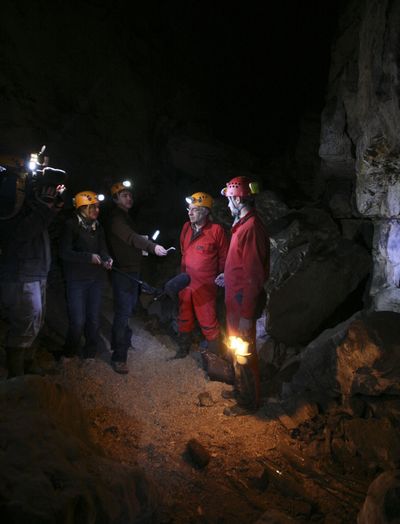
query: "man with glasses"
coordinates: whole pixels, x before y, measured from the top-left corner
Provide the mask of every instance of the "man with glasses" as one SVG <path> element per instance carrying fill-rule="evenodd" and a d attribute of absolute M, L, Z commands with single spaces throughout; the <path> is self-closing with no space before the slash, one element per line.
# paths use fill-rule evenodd
<path fill-rule="evenodd" d="M 190 349 L 192 333 L 197 322 L 205 339 L 208 351 L 218 354 L 220 329 L 216 311 L 217 287 L 215 280 L 216 276 L 223 271 L 228 248 L 228 239 L 222 226 L 211 221 L 210 213 L 213 201 L 211 196 L 203 192 L 198 192 L 186 198 L 189 219 L 183 226 L 180 237 L 180 244 L 182 257 L 181 264 L 181 271 L 190 275 L 190 284 L 179 293 L 179 313 L 178 317 L 179 345 L 175 358 L 183 358 L 187 356 Z"/>

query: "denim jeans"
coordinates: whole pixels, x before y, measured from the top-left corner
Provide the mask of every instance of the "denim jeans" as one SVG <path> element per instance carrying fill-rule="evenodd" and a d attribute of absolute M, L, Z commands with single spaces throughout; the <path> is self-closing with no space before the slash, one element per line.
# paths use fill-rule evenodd
<path fill-rule="evenodd" d="M 131 343 L 132 331 L 129 326 L 129 319 L 134 312 L 138 301 L 139 284 L 131 279 L 139 279 L 139 273 L 136 272 L 126 273 L 126 276 L 120 273 L 112 272 L 112 280 L 114 300 L 114 316 L 112 330 L 111 348 L 113 352 L 112 357 L 112 361 L 117 362 L 126 362 L 128 349 Z"/>
<path fill-rule="evenodd" d="M 31 347 L 39 332 L 44 322 L 46 299 L 46 280 L 41 281 L 29 282 L 0 282 L 0 303 L 9 324 L 9 328 L 6 336 L 5 345 L 8 347 L 22 347 L 27 348 Z"/>
<path fill-rule="evenodd" d="M 79 354 L 79 348 L 83 333 L 85 337 L 85 344 L 81 355 L 86 358 L 93 358 L 97 351 L 99 340 L 100 313 L 102 289 L 103 285 L 102 281 L 96 280 L 87 280 L 75 281 L 67 280 L 66 285 L 67 301 L 67 305 L 69 320 L 69 326 L 65 346 L 66 350 L 72 353 Z"/>

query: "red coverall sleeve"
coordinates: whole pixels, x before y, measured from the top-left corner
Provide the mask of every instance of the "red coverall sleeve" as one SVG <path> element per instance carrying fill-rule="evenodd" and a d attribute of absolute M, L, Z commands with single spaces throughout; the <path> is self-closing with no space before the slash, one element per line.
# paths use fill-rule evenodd
<path fill-rule="evenodd" d="M 224 272 L 225 261 L 226 261 L 229 245 L 228 237 L 223 227 L 219 227 L 217 235 L 216 240 L 218 248 L 218 274 Z"/>
<path fill-rule="evenodd" d="M 188 228 L 188 224 L 186 223 L 185 223 L 182 229 L 180 236 L 180 240 L 181 260 L 181 272 L 186 272 L 186 268 L 185 255 L 186 255 L 185 250 L 185 240 Z"/>
<path fill-rule="evenodd" d="M 262 228 L 256 226 L 248 230 L 243 240 L 243 297 L 241 311 L 241 317 L 248 319 L 254 318 L 258 297 L 263 287 L 268 275 L 269 255 L 269 239 L 265 232 Z"/>

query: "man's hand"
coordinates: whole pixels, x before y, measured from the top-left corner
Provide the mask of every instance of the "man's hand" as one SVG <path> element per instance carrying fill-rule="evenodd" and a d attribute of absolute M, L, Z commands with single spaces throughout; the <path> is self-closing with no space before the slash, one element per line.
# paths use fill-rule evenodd
<path fill-rule="evenodd" d="M 169 253 L 168 252 L 164 247 L 160 245 L 156 245 L 155 248 L 155 254 L 158 256 L 165 256 Z"/>
<path fill-rule="evenodd" d="M 239 324 L 238 329 L 241 336 L 246 338 L 250 335 L 251 329 L 253 325 L 253 321 L 252 319 L 248 319 L 241 317 L 239 320 Z"/>
<path fill-rule="evenodd" d="M 220 287 L 224 287 L 224 273 L 220 273 L 215 279 L 215 284 Z"/>
<path fill-rule="evenodd" d="M 105 269 L 110 270 L 112 269 L 113 261 L 113 259 L 111 258 L 108 259 L 103 261 L 102 264 Z"/>
<path fill-rule="evenodd" d="M 97 265 L 101 265 L 102 263 L 100 255 L 96 254 L 92 254 L 91 257 L 91 263 Z"/>

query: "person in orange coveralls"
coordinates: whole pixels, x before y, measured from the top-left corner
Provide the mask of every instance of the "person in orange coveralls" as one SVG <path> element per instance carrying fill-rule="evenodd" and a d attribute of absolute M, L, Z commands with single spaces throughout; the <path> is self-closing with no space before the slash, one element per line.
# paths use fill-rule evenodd
<path fill-rule="evenodd" d="M 210 221 L 210 212 L 213 202 L 212 196 L 202 192 L 197 192 L 185 200 L 189 203 L 188 211 L 189 221 L 184 224 L 180 237 L 180 242 L 182 258 L 181 263 L 181 271 L 188 274 L 191 280 L 189 285 L 179 293 L 179 313 L 178 318 L 179 348 L 174 358 L 183 358 L 187 356 L 190 350 L 191 336 L 197 320 L 203 335 L 207 343 L 207 350 L 218 354 L 220 329 L 216 311 L 217 287 L 214 279 L 224 268 L 228 247 L 228 239 L 222 226 Z"/>
<path fill-rule="evenodd" d="M 256 349 L 256 321 L 261 313 L 260 308 L 265 297 L 264 284 L 268 277 L 269 269 L 269 238 L 264 225 L 254 209 L 254 194 L 258 192 L 257 185 L 244 175 L 232 179 L 221 192 L 228 198 L 228 206 L 234 219 L 230 244 L 225 266 L 224 273 L 219 275 L 216 280 L 217 285 L 225 286 L 225 296 L 227 331 L 228 337 L 239 337 L 249 344 L 244 358 L 234 357 L 235 374 L 234 395 L 238 403 L 237 415 L 241 406 L 247 408 L 258 409 L 260 401 L 260 384 L 258 360 Z"/>

